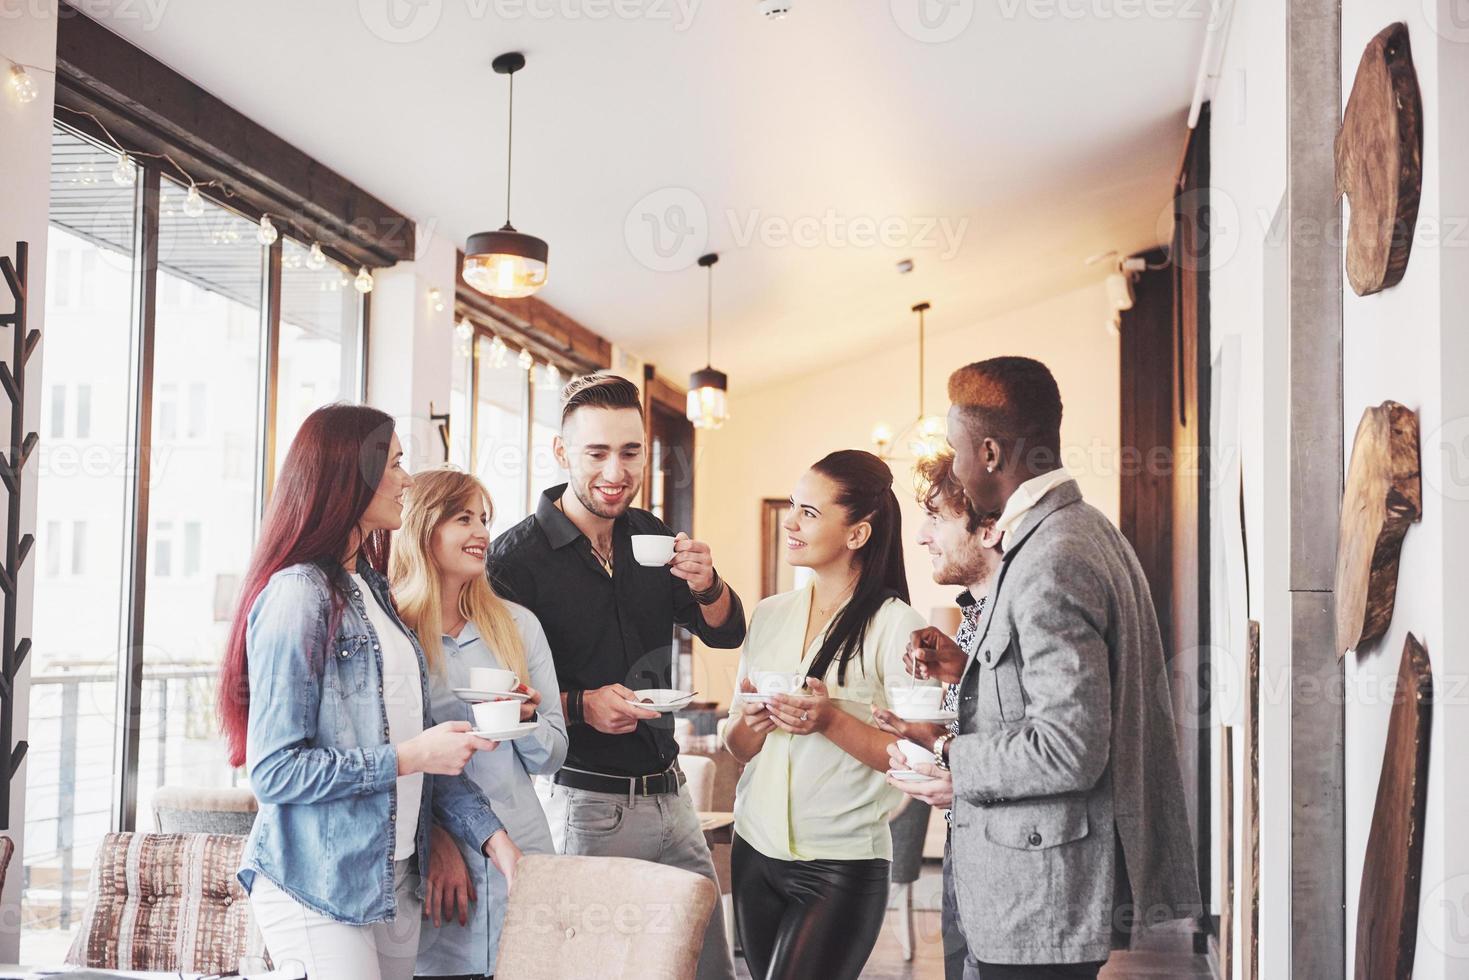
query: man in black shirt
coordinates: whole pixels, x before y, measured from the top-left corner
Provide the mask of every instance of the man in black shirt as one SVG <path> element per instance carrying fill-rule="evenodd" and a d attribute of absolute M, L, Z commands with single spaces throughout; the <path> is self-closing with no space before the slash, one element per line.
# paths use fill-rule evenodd
<path fill-rule="evenodd" d="M 564 391 L 561 432 L 554 442 L 557 460 L 570 474 L 570 483 L 545 491 L 534 515 L 497 537 L 486 565 L 500 594 L 529 608 L 540 620 L 551 646 L 568 725 L 569 751 L 548 808 L 554 836 L 563 854 L 627 856 L 683 868 L 716 880 L 711 858 L 678 765 L 671 716 L 636 706 L 633 689 L 670 687 L 674 623 L 687 627 L 713 648 L 736 648 L 744 641 L 745 617 L 738 596 L 716 575 L 709 546 L 678 533 L 670 565 L 650 567 L 636 563 L 630 538 L 636 534 L 672 535 L 672 531 L 650 512 L 630 507 L 642 484 L 645 460 L 644 427 L 639 391 L 629 381 L 609 374 L 575 379 Z M 700 980 L 723 980 L 734 977 L 721 906 L 717 902 L 705 934 L 697 975 Z"/>

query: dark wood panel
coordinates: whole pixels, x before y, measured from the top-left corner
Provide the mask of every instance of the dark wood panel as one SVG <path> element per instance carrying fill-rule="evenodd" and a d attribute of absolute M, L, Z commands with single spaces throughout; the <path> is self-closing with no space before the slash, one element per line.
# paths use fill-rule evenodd
<path fill-rule="evenodd" d="M 59 8 L 57 51 L 57 117 L 97 138 L 107 141 L 93 121 L 64 109 L 95 113 L 126 148 L 155 153 L 167 152 L 198 182 L 218 180 L 231 189 L 232 196 L 214 193 L 251 218 L 268 211 L 279 228 L 306 242 L 317 240 L 349 263 L 382 268 L 415 255 L 415 222 L 234 109 L 199 86 L 63 3 Z"/>

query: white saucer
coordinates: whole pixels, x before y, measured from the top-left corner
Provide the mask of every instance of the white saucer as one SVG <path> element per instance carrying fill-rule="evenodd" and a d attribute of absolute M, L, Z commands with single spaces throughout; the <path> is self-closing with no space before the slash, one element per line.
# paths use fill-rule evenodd
<path fill-rule="evenodd" d="M 922 781 L 934 778 L 930 776 L 910 770 L 888 770 L 887 775 L 899 781 Z"/>
<path fill-rule="evenodd" d="M 510 692 L 468 688 L 453 688 L 452 692 L 462 700 L 470 703 L 508 699 L 523 702 L 529 700 L 529 695 L 522 692 Z"/>
<path fill-rule="evenodd" d="M 636 707 L 648 709 L 664 713 L 669 713 L 681 710 L 690 704 L 695 696 L 694 692 L 685 692 L 666 689 L 642 689 L 633 692 L 637 697 L 664 698 L 668 695 L 675 694 L 679 697 L 649 703 L 645 703 L 640 700 L 627 699 L 627 703 Z"/>
<path fill-rule="evenodd" d="M 469 733 L 479 737 L 499 741 L 515 740 L 530 734 L 535 731 L 539 724 L 536 720 L 519 723 L 511 728 L 495 732 L 479 730 L 473 730 Z"/>
<path fill-rule="evenodd" d="M 766 693 L 741 691 L 734 695 L 735 699 L 754 702 L 769 702 L 774 695 Z"/>
<path fill-rule="evenodd" d="M 905 714 L 894 709 L 894 713 L 903 720 L 913 722 L 942 723 L 958 720 L 958 714 L 954 711 L 940 711 L 930 714 Z"/>

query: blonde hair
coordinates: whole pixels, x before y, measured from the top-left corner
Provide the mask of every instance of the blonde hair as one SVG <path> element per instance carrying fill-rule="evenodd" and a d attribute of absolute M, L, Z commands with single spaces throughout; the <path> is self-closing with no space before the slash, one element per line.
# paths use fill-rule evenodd
<path fill-rule="evenodd" d="M 402 528 L 393 536 L 388 573 L 400 617 L 418 634 L 430 671 L 442 669 L 442 574 L 432 555 L 433 536 L 440 526 L 467 508 L 475 512 L 481 499 L 492 518 L 494 505 L 484 485 L 476 477 L 448 466 L 415 474 L 403 515 Z M 473 577 L 461 590 L 458 603 L 459 613 L 474 626 L 504 668 L 512 670 L 521 682 L 530 683 L 524 644 L 507 603 L 495 593 L 486 574 Z"/>

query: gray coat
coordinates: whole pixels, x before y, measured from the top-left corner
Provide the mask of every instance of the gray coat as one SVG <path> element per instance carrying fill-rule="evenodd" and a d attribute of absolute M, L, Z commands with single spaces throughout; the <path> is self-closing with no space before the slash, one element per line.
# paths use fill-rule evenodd
<path fill-rule="evenodd" d="M 1166 663 L 1148 583 L 1130 545 L 1104 515 L 1084 502 L 1074 480 L 1049 491 L 1017 526 L 992 589 L 991 610 L 960 688 L 960 735 L 949 748 L 955 793 L 952 850 L 960 922 L 972 955 L 983 962 L 1023 964 L 1105 961 L 1113 947 L 1126 946 L 1129 925 L 1200 915 L 1200 898 L 1171 712 Z"/>

